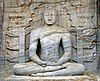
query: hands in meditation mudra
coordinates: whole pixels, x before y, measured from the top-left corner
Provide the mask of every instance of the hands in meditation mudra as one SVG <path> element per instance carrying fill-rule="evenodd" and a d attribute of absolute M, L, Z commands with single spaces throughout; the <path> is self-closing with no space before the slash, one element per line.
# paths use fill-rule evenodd
<path fill-rule="evenodd" d="M 56 20 L 56 16 L 57 14 L 55 10 L 51 9 L 49 10 L 47 10 L 44 12 L 44 16 L 45 26 L 35 29 L 31 32 L 30 39 L 29 56 L 32 61 L 33 62 L 22 63 L 16 64 L 14 67 L 14 74 L 18 75 L 22 75 L 39 76 L 57 76 L 74 75 L 83 74 L 84 70 L 84 65 L 76 63 L 71 63 L 67 61 L 71 58 L 71 44 L 70 35 L 66 29 L 59 27 L 55 25 Z"/>

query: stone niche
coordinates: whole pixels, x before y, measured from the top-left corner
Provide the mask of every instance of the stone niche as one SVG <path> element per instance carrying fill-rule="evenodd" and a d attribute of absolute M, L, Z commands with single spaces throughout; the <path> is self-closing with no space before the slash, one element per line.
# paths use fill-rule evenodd
<path fill-rule="evenodd" d="M 56 25 L 60 27 L 64 27 L 65 28 L 70 32 L 72 40 L 72 56 L 74 60 L 85 65 L 86 69 L 91 69 L 89 70 L 95 71 L 97 67 L 97 62 L 98 62 L 96 58 L 96 26 L 97 28 L 96 19 L 96 0 L 57 0 L 18 0 L 5 0 L 5 10 L 4 23 L 7 23 L 4 26 L 6 33 L 6 54 L 7 60 L 11 61 L 12 62 L 21 62 L 19 61 L 19 57 L 20 49 L 19 51 L 20 44 L 23 44 L 23 56 L 28 56 L 29 52 L 30 34 L 31 31 L 44 25 L 45 24 L 43 20 L 43 13 L 45 9 L 52 6 L 52 8 L 56 9 L 58 14 L 57 15 L 57 20 Z M 27 61 L 27 58 L 25 58 L 23 62 Z M 21 39 L 20 35 L 25 38 L 23 38 Z M 19 40 L 22 40 L 22 42 L 19 42 Z M 24 34 L 19 34 L 22 33 Z M 13 3 L 14 1 L 14 5 Z"/>

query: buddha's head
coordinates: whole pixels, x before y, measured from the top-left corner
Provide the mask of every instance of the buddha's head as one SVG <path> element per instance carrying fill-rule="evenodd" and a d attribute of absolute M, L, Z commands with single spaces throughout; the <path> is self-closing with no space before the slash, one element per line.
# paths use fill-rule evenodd
<path fill-rule="evenodd" d="M 44 12 L 44 20 L 47 25 L 53 25 L 56 21 L 56 14 L 57 14 L 55 10 L 53 9 L 48 9 L 47 11 L 47 8 Z"/>

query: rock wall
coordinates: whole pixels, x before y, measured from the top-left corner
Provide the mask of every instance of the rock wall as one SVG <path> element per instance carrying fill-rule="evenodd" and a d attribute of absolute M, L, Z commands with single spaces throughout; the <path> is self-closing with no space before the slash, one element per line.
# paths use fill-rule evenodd
<path fill-rule="evenodd" d="M 97 20 L 98 18 L 97 25 L 97 51 L 98 63 L 98 70 L 100 74 L 100 1 L 98 0 L 97 5 Z"/>
<path fill-rule="evenodd" d="M 3 16 L 4 12 L 3 14 L 4 6 L 3 0 L 0 0 L 0 66 L 4 66 L 4 58 L 2 46 L 3 39 L 2 41 L 3 37 L 2 39 L 3 35 L 3 31 L 2 33 L 3 29 Z"/>
<path fill-rule="evenodd" d="M 30 39 L 30 31 L 34 29 L 40 27 L 45 24 L 43 21 L 43 13 L 45 9 L 51 7 L 57 10 L 57 12 L 58 12 L 56 25 L 60 26 L 58 27 L 63 27 L 67 29 L 71 34 L 72 46 L 72 57 L 78 62 L 83 63 L 86 67 L 87 68 L 93 70 L 93 71 L 96 70 L 97 66 L 96 51 L 96 30 L 97 26 L 96 5 L 96 0 L 49 0 L 51 1 L 47 0 L 4 0 L 5 4 L 4 19 L 3 27 L 4 29 L 5 41 L 6 45 L 3 46 L 6 48 L 6 57 L 9 61 L 14 62 L 18 62 L 19 54 L 20 50 L 19 48 L 21 44 L 25 43 L 23 50 L 23 54 L 25 54 L 21 56 L 28 56 L 29 43 Z M 21 37 L 25 37 L 25 39 L 19 43 L 19 40 L 21 40 Z M 25 34 L 20 34 L 20 33 L 24 33 Z"/>

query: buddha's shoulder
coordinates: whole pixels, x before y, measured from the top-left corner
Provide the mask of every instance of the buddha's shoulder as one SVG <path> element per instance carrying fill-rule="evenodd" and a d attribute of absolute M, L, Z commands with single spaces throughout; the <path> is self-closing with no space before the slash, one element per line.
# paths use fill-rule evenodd
<path fill-rule="evenodd" d="M 53 29 L 60 30 L 65 30 L 67 29 L 57 26 L 46 26 L 48 27 L 44 26 L 43 28 L 49 30 L 55 30 Z"/>
<path fill-rule="evenodd" d="M 68 32 L 67 29 L 57 26 L 43 26 L 32 30 L 31 33 L 37 34 L 35 33 L 41 33 L 41 35 L 44 31 L 44 33 L 47 32 L 66 32 L 64 33 Z"/>

